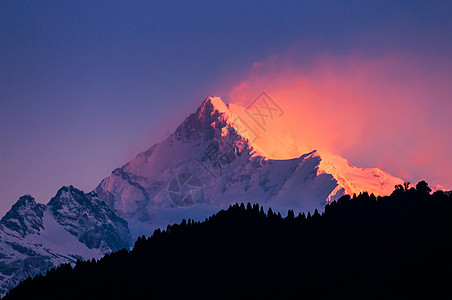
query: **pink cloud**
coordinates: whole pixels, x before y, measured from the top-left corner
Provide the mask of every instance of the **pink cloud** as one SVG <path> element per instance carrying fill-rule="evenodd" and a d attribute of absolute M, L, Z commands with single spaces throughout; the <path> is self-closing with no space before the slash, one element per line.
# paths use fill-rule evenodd
<path fill-rule="evenodd" d="M 286 56 L 271 56 L 265 62 L 254 63 L 247 78 L 239 82 L 227 93 L 233 102 L 244 105 L 249 104 L 261 91 L 265 91 L 284 109 L 284 115 L 280 120 L 296 139 L 299 149 L 310 150 L 316 149 L 333 152 L 343 156 L 358 166 L 367 167 L 376 166 L 412 182 L 423 179 L 427 180 L 432 184 L 443 184 L 447 189 L 452 189 L 452 155 L 451 133 L 452 129 L 452 84 L 451 66 L 435 59 L 425 59 L 402 53 L 393 53 L 382 57 L 366 57 L 362 55 L 341 56 L 335 55 L 319 55 L 303 66 Z"/>

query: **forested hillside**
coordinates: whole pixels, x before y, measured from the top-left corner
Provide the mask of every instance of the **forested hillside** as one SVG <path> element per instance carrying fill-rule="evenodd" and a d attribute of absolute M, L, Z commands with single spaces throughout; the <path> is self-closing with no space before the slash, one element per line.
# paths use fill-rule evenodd
<path fill-rule="evenodd" d="M 442 294 L 450 298 L 450 283 L 452 279 L 452 193 L 439 191 L 432 193 L 426 182 L 419 182 L 416 187 L 398 186 L 390 196 L 377 198 L 366 193 L 351 197 L 346 196 L 326 206 L 324 213 L 294 215 L 291 210 L 284 219 L 270 210 L 265 211 L 257 205 L 234 205 L 202 222 L 184 221 L 180 224 L 170 226 L 164 231 L 157 230 L 150 238 L 138 238 L 132 251 L 121 250 L 96 261 L 78 262 L 74 268 L 66 264 L 50 271 L 46 275 L 27 279 L 7 294 L 4 299 L 243 299 L 286 299 L 293 295 L 298 299 L 354 298 L 369 299 L 406 299 L 431 298 Z"/>

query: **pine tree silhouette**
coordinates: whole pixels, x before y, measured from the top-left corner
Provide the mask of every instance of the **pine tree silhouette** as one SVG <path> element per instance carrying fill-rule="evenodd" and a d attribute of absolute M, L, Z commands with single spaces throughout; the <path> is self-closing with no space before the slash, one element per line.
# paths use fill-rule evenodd
<path fill-rule="evenodd" d="M 288 298 L 317 299 L 432 299 L 448 297 L 452 278 L 452 192 L 437 191 L 432 194 L 427 182 L 419 182 L 415 188 L 397 187 L 389 197 L 376 197 L 367 193 L 344 197 L 327 205 L 322 215 L 318 210 L 297 215 L 290 209 L 285 219 L 269 207 L 267 215 L 257 204 L 235 204 L 201 222 L 183 221 L 179 224 L 170 225 L 163 231 L 157 229 L 151 237 L 139 236 L 132 251 L 122 250 L 106 255 L 101 260 L 77 261 L 75 266 L 64 264 L 47 272 L 25 280 L 7 294 L 3 299 L 239 299 L 284 299 Z"/>

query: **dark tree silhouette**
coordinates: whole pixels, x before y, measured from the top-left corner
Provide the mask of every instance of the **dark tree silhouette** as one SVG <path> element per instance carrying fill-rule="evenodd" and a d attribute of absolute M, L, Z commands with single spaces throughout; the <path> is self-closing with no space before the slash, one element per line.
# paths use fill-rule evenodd
<path fill-rule="evenodd" d="M 131 251 L 122 250 L 106 255 L 101 260 L 79 261 L 73 266 L 64 264 L 47 272 L 45 276 L 39 275 L 25 280 L 7 294 L 3 299 L 256 299 L 423 299 L 450 298 L 450 284 L 452 277 L 452 193 L 439 191 L 432 194 L 427 182 L 419 182 L 414 189 L 406 185 L 397 188 L 390 196 L 378 198 L 367 193 L 343 197 L 325 207 L 325 211 L 296 215 L 291 210 L 285 218 L 269 209 L 267 214 L 256 204 L 237 204 L 208 218 L 205 222 L 184 221 L 180 224 L 169 225 L 165 231 L 156 230 L 151 237 L 139 237 Z"/>
<path fill-rule="evenodd" d="M 421 194 L 425 195 L 430 194 L 432 190 L 431 189 L 428 185 L 428 183 L 424 181 L 420 181 L 416 186 L 416 190 L 420 192 Z"/>

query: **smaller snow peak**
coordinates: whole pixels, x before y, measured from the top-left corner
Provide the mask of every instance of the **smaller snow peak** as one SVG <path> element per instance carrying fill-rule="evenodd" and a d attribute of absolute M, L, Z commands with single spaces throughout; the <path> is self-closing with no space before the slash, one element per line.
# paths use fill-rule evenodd
<path fill-rule="evenodd" d="M 15 204 L 14 204 L 9 212 L 29 211 L 32 211 L 38 208 L 44 204 L 37 204 L 35 200 L 32 196 L 27 194 L 28 195 L 21 196 Z"/>
<path fill-rule="evenodd" d="M 48 204 L 48 206 L 56 221 L 63 226 L 65 230 L 75 236 L 90 249 L 94 248 L 99 249 L 103 241 L 114 251 L 123 248 L 127 248 L 130 243 L 130 235 L 127 222 L 118 216 L 107 206 L 105 202 L 98 199 L 96 192 L 85 193 L 72 186 L 66 187 L 61 188 Z"/>
<path fill-rule="evenodd" d="M 57 194 L 49 201 L 48 205 L 52 211 L 60 210 L 66 207 L 91 206 L 91 199 L 93 195 L 90 194 L 86 194 L 82 191 L 70 185 L 71 186 L 64 186 L 58 190 Z"/>
<path fill-rule="evenodd" d="M 35 200 L 31 195 L 27 194 L 22 196 L 21 196 L 16 203 L 18 205 L 23 206 L 32 207 L 36 205 L 36 201 Z"/>
<path fill-rule="evenodd" d="M 54 198 L 53 197 L 49 203 L 50 206 L 51 204 L 51 202 L 55 199 L 61 198 L 70 199 L 76 199 L 83 198 L 85 195 L 86 194 L 82 191 L 70 185 L 71 186 L 64 186 L 60 188 Z"/>
<path fill-rule="evenodd" d="M 28 234 L 32 234 L 41 230 L 39 229 L 43 229 L 43 213 L 45 209 L 45 205 L 36 203 L 34 198 L 29 195 L 24 195 L 18 200 L 1 220 L 0 225 L 1 227 L 6 228 L 14 232 L 19 233 L 19 235 L 23 237 Z"/>
<path fill-rule="evenodd" d="M 64 186 L 59 189 L 58 192 L 68 192 L 72 193 L 73 192 L 80 193 L 81 191 L 71 185 L 67 186 Z"/>

